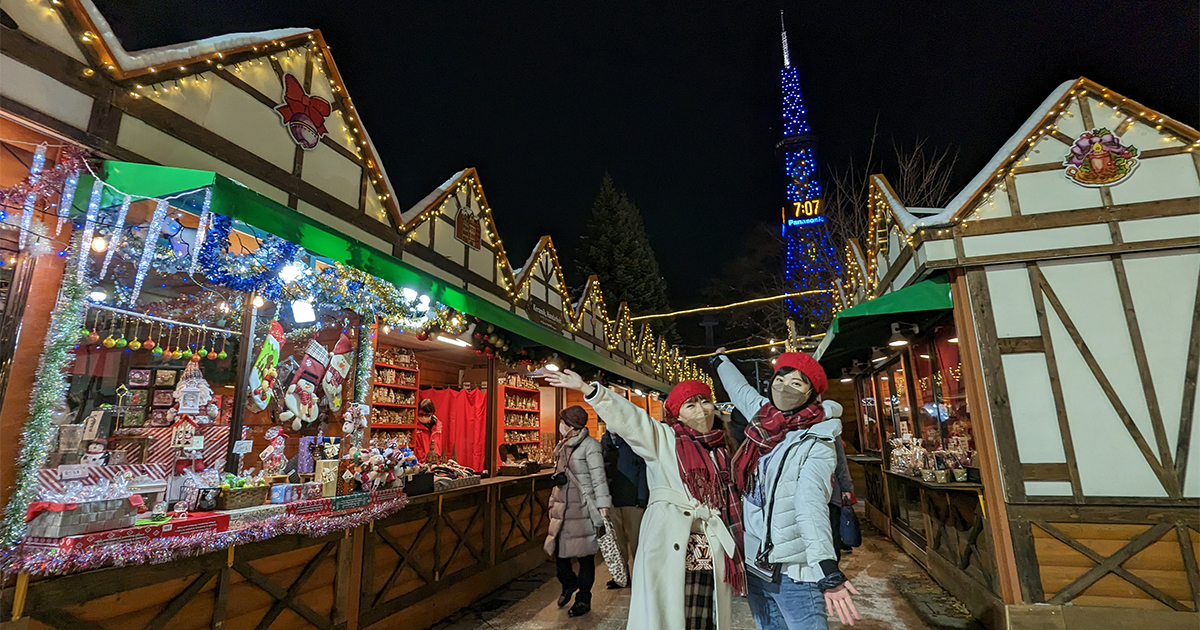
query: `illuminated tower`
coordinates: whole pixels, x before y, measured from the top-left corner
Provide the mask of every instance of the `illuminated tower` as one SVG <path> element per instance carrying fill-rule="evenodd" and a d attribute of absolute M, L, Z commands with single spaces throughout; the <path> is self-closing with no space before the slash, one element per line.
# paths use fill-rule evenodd
<path fill-rule="evenodd" d="M 835 277 L 840 276 L 840 263 L 829 237 L 822 206 L 822 192 L 816 158 L 817 137 L 812 132 L 808 122 L 797 70 L 791 64 L 787 35 L 781 10 L 782 51 L 784 64 L 781 73 L 782 113 L 783 126 L 781 140 L 775 145 L 786 179 L 786 199 L 782 213 L 782 234 L 786 244 L 785 277 L 789 291 L 796 292 L 832 288 Z M 789 309 L 804 323 L 821 327 L 829 321 L 834 302 L 832 295 L 827 293 L 788 300 Z"/>

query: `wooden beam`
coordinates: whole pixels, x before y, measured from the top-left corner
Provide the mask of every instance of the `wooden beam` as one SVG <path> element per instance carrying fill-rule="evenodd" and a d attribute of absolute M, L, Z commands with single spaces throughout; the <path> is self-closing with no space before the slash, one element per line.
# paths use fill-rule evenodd
<path fill-rule="evenodd" d="M 900 246 L 901 250 L 894 263 L 889 263 L 888 271 L 876 286 L 877 292 L 877 296 L 882 295 L 884 290 L 891 285 L 904 267 L 911 259 L 913 255 L 913 248 L 908 246 L 902 239 Z"/>
<path fill-rule="evenodd" d="M 1067 586 L 1059 590 L 1047 603 L 1054 605 L 1062 604 L 1070 601 L 1081 594 L 1089 587 L 1109 573 L 1122 565 L 1126 561 L 1163 537 L 1174 526 L 1168 523 L 1163 523 L 1154 526 L 1130 541 L 1114 554 L 1102 560 L 1094 567 Z"/>
<path fill-rule="evenodd" d="M 970 267 L 1063 259 L 1157 251 L 1175 249 L 1194 248 L 1200 246 L 1200 237 L 1183 237 L 1140 242 L 1073 247 L 970 257 L 964 257 L 957 261 L 957 266 Z"/>
<path fill-rule="evenodd" d="M 1067 463 L 1034 463 L 1022 462 L 1023 479 L 1026 481 L 1068 481 L 1072 479 Z"/>
<path fill-rule="evenodd" d="M 1148 444 L 1109 380 L 1046 278 L 1039 268 L 1035 266 L 1030 268 L 1032 273 L 1037 274 L 1037 281 L 1050 304 L 1107 398 L 1135 444 L 1169 496 L 1173 498 L 1181 496 L 1179 483 L 1173 474 L 1174 470 L 1168 471 L 1165 464 L 1156 459 Z"/>
<path fill-rule="evenodd" d="M 1183 523 L 1195 529 L 1200 529 L 1200 506 L 1192 504 L 1169 507 L 1148 504 L 1139 506 L 1131 502 L 1137 499 L 1127 498 L 1118 498 L 1119 504 L 1107 505 L 1077 505 L 1053 504 L 1036 505 L 1028 504 L 1009 504 L 1008 508 L 1011 515 L 1015 518 L 1061 523 L 1134 524 L 1154 525 L 1161 523 Z"/>
<path fill-rule="evenodd" d="M 1109 222 L 1116 222 L 1140 219 L 1200 214 L 1200 198 L 1188 197 L 1070 210 L 977 220 L 964 227 L 960 225 L 953 228 L 964 236 L 974 236 L 1087 225 Z"/>
<path fill-rule="evenodd" d="M 1081 483 L 1073 441 L 1073 437 L 1061 382 L 1057 361 L 1057 357 L 1049 327 L 1043 294 L 1038 283 L 1038 276 L 1031 267 L 1027 267 L 1028 278 L 1046 361 L 1048 375 L 1056 416 L 1066 461 L 1067 477 L 1071 484 L 1073 500 L 1077 503 L 1083 499 Z"/>
<path fill-rule="evenodd" d="M 1181 523 L 1176 523 L 1176 533 L 1187 576 L 1194 611 L 1200 611 L 1200 570 L 1198 566 L 1196 552 L 1191 539 L 1189 527 Z"/>
<path fill-rule="evenodd" d="M 997 338 L 997 346 L 1000 354 L 1037 353 L 1044 353 L 1044 343 L 1041 337 L 1032 337 Z"/>
<path fill-rule="evenodd" d="M 199 576 L 177 595 L 163 608 L 159 612 L 145 628 L 145 630 L 163 630 L 167 625 L 200 591 L 218 573 L 219 569 L 212 569 Z"/>
<path fill-rule="evenodd" d="M 1017 217 L 1021 216 L 1021 212 L 1014 175 L 1010 172 L 1005 178 L 1006 186 L 1006 196 L 1009 201 L 1010 211 L 1012 216 Z"/>
<path fill-rule="evenodd" d="M 1021 602 L 1021 593 L 1008 516 L 997 455 L 991 414 L 982 373 L 982 365 L 975 336 L 975 325 L 972 306 L 965 275 L 960 270 L 952 273 L 951 289 L 954 306 L 953 311 L 955 326 L 959 336 L 959 350 L 961 354 L 962 377 L 967 393 L 967 402 L 972 432 L 981 463 L 981 478 L 984 486 L 983 495 L 990 514 L 987 523 L 992 544 L 1001 598 L 1005 603 L 1014 604 Z M 883 483 L 886 501 L 888 483 Z"/>
<path fill-rule="evenodd" d="M 1013 549 L 1016 564 L 1022 601 L 1028 603 L 1043 603 L 1045 599 L 1044 589 L 1041 581 L 1040 568 L 1030 522 L 1020 519 L 1015 519 L 1010 523 Z"/>
<path fill-rule="evenodd" d="M 1191 438 L 1194 428 L 1197 383 L 1200 370 L 1200 281 L 1198 281 L 1192 314 L 1192 323 L 1189 338 L 1188 352 L 1184 375 L 1183 398 L 1181 404 L 1181 415 L 1176 445 L 1175 466 L 1175 473 L 1181 488 L 1184 486 L 1189 459 Z"/>
<path fill-rule="evenodd" d="M 152 126 L 218 159 L 288 193 L 293 194 L 330 214 L 370 233 L 378 235 L 382 224 L 358 212 L 355 208 L 237 144 L 155 102 L 149 98 L 136 98 L 120 93 L 116 95 L 118 107 L 127 113 L 141 119 Z M 386 235 L 391 237 L 395 239 L 399 235 Z"/>
<path fill-rule="evenodd" d="M 1183 606 L 1179 601 L 1117 564 L 1109 567 L 1110 572 L 1114 573 L 1164 604 L 1177 611 L 1188 611 L 1187 607 Z M 1084 545 L 1052 525 L 1041 521 L 1036 521 L 1032 523 L 1054 538 L 1065 544 L 1098 565 L 1105 565 L 1108 559 Z M 1072 588 L 1069 584 L 1067 588 Z"/>

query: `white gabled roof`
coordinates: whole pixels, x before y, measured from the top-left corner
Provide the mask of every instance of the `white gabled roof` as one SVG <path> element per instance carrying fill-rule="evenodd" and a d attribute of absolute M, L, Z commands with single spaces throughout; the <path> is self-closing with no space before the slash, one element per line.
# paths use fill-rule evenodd
<path fill-rule="evenodd" d="M 278 29 L 249 33 L 234 33 L 132 52 L 127 51 L 116 36 L 107 20 L 91 0 L 79 0 L 82 6 L 96 27 L 98 36 L 102 38 L 120 68 L 125 71 L 138 70 L 180 62 L 215 53 L 245 46 L 252 46 L 311 32 L 310 28 L 296 28 Z"/>
<path fill-rule="evenodd" d="M 407 225 L 423 211 L 429 207 L 438 197 L 442 195 L 454 185 L 466 170 L 460 170 L 408 209 L 401 212 L 401 219 L 404 225 Z"/>
<path fill-rule="evenodd" d="M 1035 132 L 1047 113 L 1059 103 L 1079 79 L 1072 79 L 1061 84 L 1041 103 L 976 176 L 939 212 L 931 216 L 924 216 L 910 224 L 905 220 L 906 226 L 910 231 L 914 227 L 923 227 L 948 225 L 963 207 L 994 177 L 996 172 L 1020 147 L 1029 135 Z"/>

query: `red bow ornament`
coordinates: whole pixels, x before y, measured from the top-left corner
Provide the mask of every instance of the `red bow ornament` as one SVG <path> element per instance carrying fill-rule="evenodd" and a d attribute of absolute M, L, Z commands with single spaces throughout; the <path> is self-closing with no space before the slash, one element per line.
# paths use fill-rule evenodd
<path fill-rule="evenodd" d="M 284 79 L 284 103 L 274 108 L 280 115 L 296 143 L 307 150 L 315 147 L 327 132 L 324 121 L 331 112 L 331 107 L 328 101 L 318 96 L 311 96 L 305 92 L 299 81 L 291 74 L 285 74 Z"/>

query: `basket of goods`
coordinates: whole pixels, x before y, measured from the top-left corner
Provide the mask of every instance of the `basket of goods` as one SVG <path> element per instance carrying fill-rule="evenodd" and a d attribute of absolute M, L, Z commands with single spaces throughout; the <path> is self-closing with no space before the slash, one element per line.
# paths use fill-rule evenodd
<path fill-rule="evenodd" d="M 59 538 L 134 526 L 140 507 L 144 504 L 142 495 L 129 492 L 127 479 L 119 479 L 112 483 L 102 478 L 98 484 L 89 487 L 77 482 L 68 483 L 61 492 L 45 493 L 27 507 L 26 518 L 29 537 Z"/>
<path fill-rule="evenodd" d="M 239 477 L 227 472 L 223 477 L 216 503 L 216 510 L 230 510 L 263 505 L 266 501 L 270 487 L 262 477 L 254 478 Z"/>

